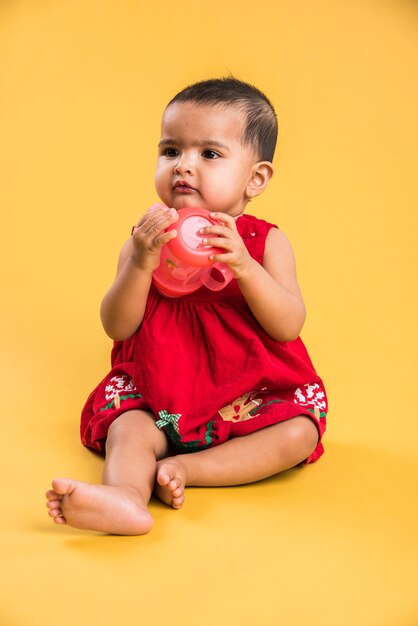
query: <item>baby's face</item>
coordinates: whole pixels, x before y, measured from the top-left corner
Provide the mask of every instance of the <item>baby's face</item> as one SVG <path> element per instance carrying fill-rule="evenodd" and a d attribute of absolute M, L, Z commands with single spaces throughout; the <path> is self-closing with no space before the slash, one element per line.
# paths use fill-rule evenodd
<path fill-rule="evenodd" d="M 196 207 L 227 213 L 232 216 L 240 215 L 248 201 L 247 187 L 252 175 L 253 167 L 259 160 L 252 147 L 241 145 L 245 121 L 244 114 L 231 107 L 209 106 L 189 102 L 172 104 L 166 110 L 163 116 L 155 179 L 156 190 L 160 198 L 167 206 L 179 209 L 185 207 Z"/>

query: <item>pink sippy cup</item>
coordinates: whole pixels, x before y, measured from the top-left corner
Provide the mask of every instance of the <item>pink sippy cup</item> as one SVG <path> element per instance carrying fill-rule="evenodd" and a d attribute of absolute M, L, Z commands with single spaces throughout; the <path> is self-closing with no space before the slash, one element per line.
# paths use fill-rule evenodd
<path fill-rule="evenodd" d="M 225 263 L 214 263 L 210 261 L 210 256 L 223 251 L 221 249 L 206 245 L 202 245 L 202 237 L 199 233 L 199 229 L 219 223 L 212 218 L 207 210 L 198 208 L 184 208 L 178 210 L 179 220 L 165 230 L 177 230 L 177 236 L 162 247 L 160 265 L 153 273 L 153 283 L 163 295 L 171 297 L 178 297 L 194 292 L 203 285 L 213 291 L 218 291 L 224 288 L 233 278 L 233 273 Z"/>

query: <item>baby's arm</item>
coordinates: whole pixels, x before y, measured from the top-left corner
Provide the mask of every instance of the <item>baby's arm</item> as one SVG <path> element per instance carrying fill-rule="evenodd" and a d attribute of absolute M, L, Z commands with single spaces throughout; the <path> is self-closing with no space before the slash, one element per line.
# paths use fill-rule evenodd
<path fill-rule="evenodd" d="M 207 228 L 209 237 L 206 243 L 223 248 L 225 252 L 213 257 L 214 261 L 227 263 L 233 271 L 241 291 L 254 315 L 266 332 L 273 338 L 279 341 L 290 341 L 297 338 L 304 324 L 306 313 L 302 295 L 297 281 L 295 260 L 292 248 L 288 240 L 282 232 L 275 228 L 271 229 L 267 235 L 264 257 L 262 266 L 250 256 L 236 228 L 235 221 L 228 215 L 217 213 L 216 219 L 223 221 L 224 225 Z M 210 235 L 219 235 L 211 238 Z"/>
<path fill-rule="evenodd" d="M 103 326 L 106 332 L 112 339 L 121 341 L 127 339 L 134 334 L 142 321 L 152 278 L 152 273 L 159 265 L 161 247 L 176 236 L 176 231 L 162 232 L 170 225 L 177 221 L 178 217 L 177 212 L 159 204 L 153 206 L 138 222 L 133 234 L 125 243 L 120 253 L 115 281 L 103 299 L 101 307 L 101 317 Z"/>
<path fill-rule="evenodd" d="M 302 295 L 297 281 L 295 257 L 290 243 L 286 237 L 280 230 L 273 228 L 268 232 L 262 267 L 252 259 L 248 270 L 238 281 L 241 290 L 256 318 L 270 336 L 280 341 L 292 341 L 298 337 L 303 327 L 306 316 L 306 311 Z"/>

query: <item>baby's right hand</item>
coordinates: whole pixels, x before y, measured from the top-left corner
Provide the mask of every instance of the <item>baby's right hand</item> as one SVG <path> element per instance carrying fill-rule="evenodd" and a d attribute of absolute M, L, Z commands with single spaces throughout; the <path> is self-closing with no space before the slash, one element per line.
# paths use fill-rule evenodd
<path fill-rule="evenodd" d="M 131 259 L 138 267 L 146 271 L 152 272 L 159 266 L 160 260 L 160 254 L 162 246 L 177 236 L 177 232 L 172 230 L 167 233 L 164 232 L 167 227 L 178 220 L 178 212 L 173 208 L 169 208 L 165 205 L 161 203 L 156 203 L 150 207 L 146 213 L 140 218 L 137 224 L 134 228 L 132 236 L 132 250 Z"/>

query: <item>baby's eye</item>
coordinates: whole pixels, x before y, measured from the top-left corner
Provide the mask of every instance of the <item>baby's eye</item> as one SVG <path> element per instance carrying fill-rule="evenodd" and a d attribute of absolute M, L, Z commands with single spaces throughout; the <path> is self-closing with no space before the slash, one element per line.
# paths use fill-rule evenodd
<path fill-rule="evenodd" d="M 164 155 L 169 158 L 177 157 L 179 153 L 177 149 L 171 147 L 164 149 Z"/>
<path fill-rule="evenodd" d="M 220 155 L 216 152 L 212 150 L 204 150 L 202 154 L 204 158 L 211 159 L 215 159 L 219 158 Z"/>

